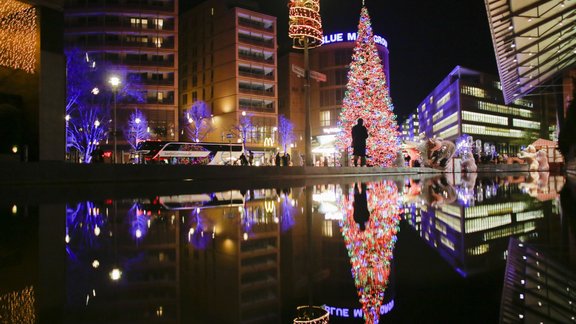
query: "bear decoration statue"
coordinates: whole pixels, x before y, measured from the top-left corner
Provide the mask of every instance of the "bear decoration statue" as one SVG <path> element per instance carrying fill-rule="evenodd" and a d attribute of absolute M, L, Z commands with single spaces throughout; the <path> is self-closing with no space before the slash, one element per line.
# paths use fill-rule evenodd
<path fill-rule="evenodd" d="M 536 158 L 536 150 L 534 146 L 532 145 L 528 145 L 528 147 L 518 153 L 518 157 L 522 159 L 528 163 L 529 167 L 529 171 L 538 171 L 539 167 L 539 163 L 537 159 Z"/>
<path fill-rule="evenodd" d="M 461 168 L 462 172 L 471 173 L 475 172 L 477 171 L 477 167 L 473 154 L 469 151 L 465 151 L 462 158 L 461 164 Z"/>

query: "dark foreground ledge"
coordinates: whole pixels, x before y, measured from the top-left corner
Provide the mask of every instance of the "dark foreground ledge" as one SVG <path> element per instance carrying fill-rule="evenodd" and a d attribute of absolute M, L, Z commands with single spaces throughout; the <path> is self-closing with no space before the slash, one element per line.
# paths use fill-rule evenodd
<path fill-rule="evenodd" d="M 180 181 L 219 181 L 249 179 L 247 180 L 264 179 L 290 179 L 308 177 L 332 177 L 410 174 L 414 175 L 439 173 L 438 170 L 426 168 L 391 168 L 369 167 L 263 167 L 241 166 L 198 166 L 176 165 L 86 164 L 77 164 L 61 162 L 35 162 L 31 163 L 0 163 L 0 184 L 5 185 L 13 184 L 28 185 L 99 183 L 131 182 Z"/>

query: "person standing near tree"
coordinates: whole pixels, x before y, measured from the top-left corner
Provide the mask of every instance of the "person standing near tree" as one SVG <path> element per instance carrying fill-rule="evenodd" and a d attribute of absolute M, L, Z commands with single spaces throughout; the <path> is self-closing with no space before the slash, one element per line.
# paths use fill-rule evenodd
<path fill-rule="evenodd" d="M 363 124 L 363 119 L 359 118 L 356 125 L 352 127 L 352 142 L 353 154 L 354 166 L 357 166 L 358 162 L 359 157 L 361 161 L 361 166 L 366 166 L 366 140 L 368 137 L 368 133 L 367 129 Z"/>

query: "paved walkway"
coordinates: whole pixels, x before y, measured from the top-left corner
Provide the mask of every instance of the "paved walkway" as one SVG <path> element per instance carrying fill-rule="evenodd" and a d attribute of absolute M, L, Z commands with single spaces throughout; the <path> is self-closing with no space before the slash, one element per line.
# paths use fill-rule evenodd
<path fill-rule="evenodd" d="M 373 175 L 430 174 L 440 173 L 438 170 L 426 168 L 396 168 L 362 167 L 275 167 L 227 166 L 197 166 L 175 165 L 86 164 L 76 164 L 60 162 L 41 162 L 37 163 L 0 163 L 0 184 L 4 185 L 13 184 L 24 184 L 28 185 L 43 184 L 111 183 L 120 182 L 182 181 L 250 179 L 288 179 L 318 177 L 371 176 Z"/>

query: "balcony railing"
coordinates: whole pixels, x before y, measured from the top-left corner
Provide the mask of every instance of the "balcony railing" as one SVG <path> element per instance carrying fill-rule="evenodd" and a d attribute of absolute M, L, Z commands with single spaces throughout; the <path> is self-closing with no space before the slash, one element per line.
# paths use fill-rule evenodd
<path fill-rule="evenodd" d="M 132 25 L 129 20 L 123 21 L 105 21 L 99 20 L 97 21 L 70 21 L 66 22 L 66 30 L 72 31 L 80 29 L 85 30 L 99 30 L 99 31 L 108 27 L 111 28 L 123 28 L 132 30 L 139 31 L 154 33 L 163 31 L 170 32 L 174 32 L 174 24 L 170 23 L 164 22 L 162 28 L 158 28 L 154 24 L 142 25 Z"/>
<path fill-rule="evenodd" d="M 272 98 L 275 94 L 274 90 L 273 89 L 269 90 L 259 90 L 244 88 L 240 87 L 239 90 L 241 93 L 248 94 L 264 96 L 272 96 Z"/>
<path fill-rule="evenodd" d="M 264 106 L 258 105 L 245 105 L 241 104 L 240 106 L 240 110 L 246 111 L 259 112 L 265 112 L 274 113 L 275 111 L 274 106 L 273 104 Z"/>
<path fill-rule="evenodd" d="M 171 105 L 175 104 L 174 103 L 174 98 L 172 97 L 164 98 L 161 100 L 157 99 L 159 98 L 151 97 L 153 98 L 148 98 L 146 99 L 146 103 L 151 104 Z"/>
<path fill-rule="evenodd" d="M 129 1 L 109 0 L 76 0 L 78 1 L 71 2 L 66 5 L 66 9 L 80 9 L 87 8 L 85 9 L 101 8 L 105 6 L 107 10 L 114 9 L 120 10 L 127 9 L 142 11 L 153 11 L 174 12 L 175 8 L 173 2 L 169 2 L 149 0 L 143 0 L 137 1 L 133 0 Z"/>
<path fill-rule="evenodd" d="M 257 62 L 261 62 L 265 63 L 274 64 L 274 57 L 266 58 L 264 56 L 252 55 L 239 52 L 239 58 L 243 59 Z"/>
<path fill-rule="evenodd" d="M 108 46 L 124 47 L 137 48 L 147 48 L 154 49 L 152 48 L 165 49 L 174 49 L 174 41 L 164 41 L 159 47 L 154 43 L 150 41 L 146 42 L 147 43 L 141 42 L 131 42 L 121 41 L 105 40 L 107 41 L 99 40 L 89 40 L 84 42 L 77 42 L 81 45 L 88 46 L 88 47 L 93 46 L 97 47 Z"/>
<path fill-rule="evenodd" d="M 141 60 L 125 60 L 121 62 L 119 61 L 121 60 L 115 60 L 114 62 L 110 61 L 112 63 L 119 64 L 123 64 L 131 66 L 149 66 L 170 67 L 175 67 L 175 64 L 173 60 L 171 61 L 163 61 Z"/>
<path fill-rule="evenodd" d="M 265 74 L 263 73 L 254 73 L 239 71 L 239 75 L 241 76 L 253 78 L 263 79 L 270 80 L 274 80 L 274 74 L 272 73 Z"/>
<path fill-rule="evenodd" d="M 266 31 L 273 32 L 274 29 L 272 24 L 269 25 L 271 26 L 266 26 L 263 22 L 259 22 L 248 19 L 247 18 L 239 17 L 238 21 L 239 25 L 247 27 L 261 30 Z"/>
<path fill-rule="evenodd" d="M 153 80 L 146 79 L 145 79 L 141 81 L 142 84 L 146 85 L 150 85 L 169 86 L 174 86 L 175 84 L 175 83 L 174 79 Z"/>
<path fill-rule="evenodd" d="M 240 41 L 245 43 L 250 44 L 261 46 L 269 48 L 274 48 L 274 43 L 272 39 L 268 40 L 265 40 L 260 38 L 248 36 L 240 34 L 238 37 Z"/>

